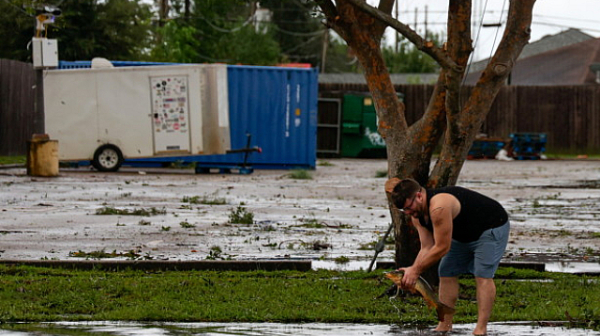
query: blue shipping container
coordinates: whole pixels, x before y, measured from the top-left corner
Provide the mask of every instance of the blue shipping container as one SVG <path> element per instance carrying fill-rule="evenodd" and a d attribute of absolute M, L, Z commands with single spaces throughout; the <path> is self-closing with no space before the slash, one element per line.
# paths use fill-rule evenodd
<path fill-rule="evenodd" d="M 228 66 L 228 79 L 231 139 L 232 150 L 246 147 L 248 133 L 252 136 L 251 146 L 259 146 L 263 153 L 253 153 L 248 156 L 248 164 L 256 168 L 315 168 L 316 162 L 317 102 L 318 90 L 318 69 L 308 69 L 273 67 L 243 66 Z M 244 161 L 244 153 L 235 154 L 198 156 L 196 161 L 203 164 L 214 163 L 232 165 L 238 165 Z"/>
<path fill-rule="evenodd" d="M 247 134 L 251 135 L 251 147 L 257 146 L 263 149 L 261 153 L 250 153 L 247 157 L 247 164 L 258 169 L 273 169 L 316 168 L 316 158 L 317 109 L 318 89 L 318 69 L 254 66 L 241 66 L 229 65 L 227 69 L 228 73 L 229 118 L 231 141 L 231 149 L 241 149 L 247 146 Z M 126 160 L 124 164 L 142 165 L 148 163 L 180 162 L 184 163 L 195 162 L 203 166 L 238 166 L 244 162 L 245 153 L 185 156 L 175 157 L 160 157 Z M 61 62 L 60 68 L 74 68 L 89 67 L 90 62 Z M 136 64 L 128 63 L 119 66 L 130 66 Z M 141 63 L 138 65 L 150 65 Z"/>

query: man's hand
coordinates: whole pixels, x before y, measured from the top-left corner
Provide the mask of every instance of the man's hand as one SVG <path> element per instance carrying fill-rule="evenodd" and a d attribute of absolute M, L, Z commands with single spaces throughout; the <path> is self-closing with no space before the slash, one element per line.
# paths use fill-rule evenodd
<path fill-rule="evenodd" d="M 404 273 L 402 280 L 402 289 L 408 290 L 412 292 L 414 292 L 416 283 L 420 275 L 420 272 L 413 266 L 405 268 L 400 268 L 397 270 L 405 272 Z"/>

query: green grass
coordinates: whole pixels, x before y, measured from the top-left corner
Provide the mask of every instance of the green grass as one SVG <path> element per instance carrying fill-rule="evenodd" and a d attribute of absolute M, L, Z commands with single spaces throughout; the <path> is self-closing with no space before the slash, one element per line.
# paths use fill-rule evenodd
<path fill-rule="evenodd" d="M 309 171 L 302 169 L 298 169 L 296 170 L 292 170 L 287 176 L 292 179 L 302 179 L 304 180 L 313 178 L 311 173 Z"/>
<path fill-rule="evenodd" d="M 389 287 L 391 282 L 383 277 L 382 271 L 368 273 L 360 271 L 352 272 L 321 271 L 299 272 L 291 271 L 269 272 L 260 271 L 246 272 L 214 271 L 142 271 L 72 270 L 0 265 L 0 301 L 0 320 L 4 322 L 27 321 L 48 321 L 109 320 L 186 322 L 201 321 L 226 322 L 315 322 L 396 323 L 435 324 L 434 312 L 427 308 L 421 297 L 413 296 L 390 300 L 386 297 L 375 299 Z M 575 325 L 597 329 L 600 322 L 600 306 L 596 303 L 600 294 L 599 277 L 543 273 L 502 268 L 496 280 L 498 294 L 492 321 L 566 321 L 566 311 Z M 456 323 L 471 323 L 476 321 L 475 287 L 474 278 L 464 278 L 460 281 L 461 295 L 457 305 Z M 546 281 L 515 281 L 514 278 L 541 279 Z"/>
<path fill-rule="evenodd" d="M 311 228 L 326 228 L 327 226 L 323 223 L 317 219 L 313 217 L 314 218 L 301 218 L 300 221 L 303 224 L 297 225 L 298 227 Z"/>
<path fill-rule="evenodd" d="M 328 161 L 326 161 L 321 160 L 317 162 L 317 166 L 334 166 L 336 165 Z"/>
<path fill-rule="evenodd" d="M 195 228 L 197 226 L 194 224 L 189 223 L 187 220 L 185 221 L 180 222 L 180 226 L 183 228 L 187 229 L 191 228 Z"/>
<path fill-rule="evenodd" d="M 25 164 L 26 162 L 26 156 L 0 156 L 0 165 L 7 164 Z"/>
<path fill-rule="evenodd" d="M 133 260 L 138 259 L 142 256 L 132 250 L 124 253 L 122 252 L 118 252 L 115 250 L 109 253 L 102 250 L 87 252 L 80 250 L 75 252 L 69 252 L 69 257 L 81 258 L 85 258 L 86 260 L 93 259 L 102 259 L 122 257 L 126 257 Z"/>
<path fill-rule="evenodd" d="M 388 174 L 387 170 L 380 170 L 376 171 L 375 177 L 378 178 L 384 178 L 388 176 Z"/>
<path fill-rule="evenodd" d="M 166 215 L 166 209 L 158 209 L 154 207 L 147 209 L 142 209 L 144 208 L 139 209 L 135 208 L 133 210 L 125 209 L 121 209 L 110 207 L 104 207 L 96 210 L 96 215 L 122 215 L 141 216 L 145 216 Z"/>
<path fill-rule="evenodd" d="M 203 196 L 183 196 L 182 201 L 182 202 L 187 203 L 193 204 L 214 205 L 223 205 L 227 204 L 227 200 L 225 198 L 205 195 Z"/>
<path fill-rule="evenodd" d="M 232 209 L 229 215 L 229 223 L 234 224 L 245 224 L 250 225 L 254 223 L 254 214 L 245 208 L 239 205 L 236 209 Z"/>
<path fill-rule="evenodd" d="M 574 153 L 571 151 L 556 151 L 544 153 L 548 159 L 554 159 L 558 160 L 563 159 L 563 160 L 576 159 L 581 159 L 580 155 L 585 155 L 587 160 L 588 159 L 600 159 L 600 154 L 596 153 L 587 153 L 586 150 L 583 150 L 579 153 Z"/>

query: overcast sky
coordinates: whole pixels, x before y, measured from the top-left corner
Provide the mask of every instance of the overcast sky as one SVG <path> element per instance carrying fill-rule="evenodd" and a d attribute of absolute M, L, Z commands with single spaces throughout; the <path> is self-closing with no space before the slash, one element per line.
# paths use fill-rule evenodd
<path fill-rule="evenodd" d="M 534 15 L 530 42 L 538 40 L 546 35 L 559 33 L 570 28 L 576 28 L 592 36 L 600 37 L 600 0 L 537 0 L 534 6 Z M 487 58 L 498 43 L 502 36 L 505 26 L 509 0 L 473 0 L 473 19 L 472 36 L 476 42 L 474 56 L 475 60 Z M 414 29 L 416 20 L 417 31 L 422 32 L 427 22 L 427 30 L 435 32 L 445 32 L 448 0 L 398 0 L 400 21 L 408 24 Z M 484 24 L 501 23 L 501 28 L 485 27 L 479 28 L 482 21 Z M 388 41 L 393 43 L 393 31 L 388 27 Z M 377 5 L 379 0 L 368 0 L 372 4 Z"/>

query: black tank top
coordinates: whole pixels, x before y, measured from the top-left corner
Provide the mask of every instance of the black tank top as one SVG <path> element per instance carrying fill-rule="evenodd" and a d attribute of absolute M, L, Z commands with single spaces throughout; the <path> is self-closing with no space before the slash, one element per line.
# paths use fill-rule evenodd
<path fill-rule="evenodd" d="M 431 198 L 438 194 L 443 193 L 450 194 L 457 198 L 461 206 L 460 212 L 453 221 L 452 238 L 461 242 L 470 242 L 478 240 L 481 235 L 485 230 L 501 226 L 508 221 L 508 215 L 504 208 L 496 201 L 486 196 L 474 191 L 460 187 L 453 186 L 434 189 L 427 189 L 427 205 L 429 205 Z M 433 225 L 430 218 L 426 223 L 425 218 L 421 217 L 419 219 L 421 225 L 433 233 Z"/>

